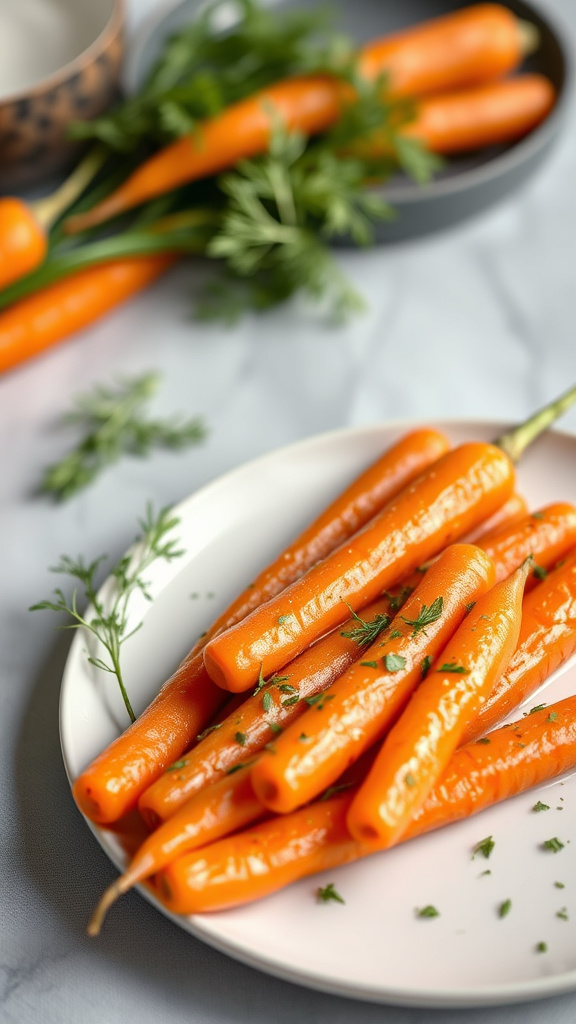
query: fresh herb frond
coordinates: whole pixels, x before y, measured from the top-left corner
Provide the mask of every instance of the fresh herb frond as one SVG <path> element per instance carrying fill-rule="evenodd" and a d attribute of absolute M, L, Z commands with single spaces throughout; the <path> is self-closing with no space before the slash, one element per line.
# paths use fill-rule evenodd
<path fill-rule="evenodd" d="M 105 467 L 117 461 L 125 454 L 146 456 L 154 446 L 180 450 L 205 438 L 205 428 L 199 419 L 183 420 L 177 419 L 155 420 L 147 417 L 144 408 L 157 389 L 159 378 L 156 373 L 148 373 L 138 377 L 119 381 L 116 386 L 96 385 L 91 392 L 79 395 L 75 402 L 75 409 L 65 417 L 66 422 L 83 430 L 84 436 L 77 446 L 61 460 L 47 469 L 40 489 L 60 500 L 67 499 L 89 484 Z"/>
<path fill-rule="evenodd" d="M 357 626 L 348 631 L 342 631 L 341 635 L 346 638 L 352 639 L 360 646 L 370 646 L 390 623 L 390 617 L 384 614 L 378 613 L 372 620 L 365 620 L 355 612 L 347 602 L 346 603 Z"/>
<path fill-rule="evenodd" d="M 345 901 L 336 889 L 334 883 L 330 883 L 323 887 L 319 887 L 316 892 L 317 898 L 319 902 L 327 902 L 332 901 L 344 904 Z"/>
<path fill-rule="evenodd" d="M 87 565 L 82 557 L 75 559 L 65 555 L 51 571 L 69 576 L 81 584 L 84 599 L 90 608 L 86 615 L 79 613 L 77 603 L 77 587 L 68 599 L 60 587 L 53 590 L 57 600 L 46 600 L 31 606 L 29 610 L 50 610 L 66 614 L 73 620 L 61 628 L 84 628 L 99 642 L 107 653 L 109 661 L 102 657 L 88 654 L 89 663 L 101 670 L 116 675 L 125 706 L 131 721 L 136 720 L 125 686 L 120 661 L 122 645 L 141 628 L 141 622 L 129 628 L 129 602 L 137 592 L 150 601 L 149 585 L 143 575 L 153 562 L 159 560 L 170 561 L 185 554 L 174 539 L 168 536 L 180 522 L 167 507 L 156 514 L 148 504 L 144 518 L 140 520 L 141 534 L 137 537 L 131 553 L 123 557 L 110 571 L 110 578 L 113 584 L 109 596 L 104 597 L 98 593 L 96 578 L 100 567 L 108 556 L 101 556 Z"/>
<path fill-rule="evenodd" d="M 413 628 L 412 636 L 416 636 L 421 630 L 426 634 L 426 627 L 432 624 L 438 620 L 442 614 L 443 610 L 443 597 L 440 596 L 434 600 L 430 606 L 424 604 L 417 618 L 411 619 L 401 616 L 402 620 Z"/>

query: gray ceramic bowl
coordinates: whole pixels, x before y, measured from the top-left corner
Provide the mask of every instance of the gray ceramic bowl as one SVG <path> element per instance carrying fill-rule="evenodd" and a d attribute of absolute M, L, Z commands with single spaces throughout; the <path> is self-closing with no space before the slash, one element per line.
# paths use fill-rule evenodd
<path fill-rule="evenodd" d="M 540 165 L 550 151 L 562 125 L 571 78 L 568 56 L 560 32 L 541 11 L 522 0 L 506 0 L 506 4 L 518 17 L 536 25 L 540 34 L 539 49 L 525 61 L 522 70 L 540 72 L 551 80 L 557 92 L 557 103 L 547 119 L 527 136 L 513 144 L 486 149 L 472 155 L 449 159 L 441 173 L 427 186 L 418 185 L 399 175 L 379 191 L 396 208 L 398 216 L 395 221 L 377 225 L 378 241 L 383 242 L 396 241 L 419 236 L 453 225 L 484 210 L 520 187 Z M 360 43 L 364 41 L 469 5 L 459 0 L 412 0 L 399 3 L 392 0 L 331 0 L 330 9 L 334 11 L 334 22 Z M 204 4 L 199 0 L 179 0 L 161 8 L 143 27 L 129 55 L 126 70 L 126 86 L 129 91 L 136 91 L 154 62 L 166 38 L 183 25 L 192 21 Z M 283 0 L 282 8 L 309 6 L 303 0 Z"/>

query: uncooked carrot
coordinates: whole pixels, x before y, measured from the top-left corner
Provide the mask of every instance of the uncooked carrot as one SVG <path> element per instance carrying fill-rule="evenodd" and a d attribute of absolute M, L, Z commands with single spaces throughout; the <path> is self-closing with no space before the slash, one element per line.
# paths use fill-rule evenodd
<path fill-rule="evenodd" d="M 505 672 L 500 676 L 487 700 L 480 710 L 477 720 L 470 723 L 462 738 L 462 742 L 470 742 L 502 720 L 536 691 L 547 678 L 576 651 L 576 549 L 524 598 L 521 630 L 517 647 Z"/>
<path fill-rule="evenodd" d="M 352 482 L 256 579 L 218 619 L 199 644 L 193 648 L 140 717 L 84 770 L 74 784 L 74 797 L 85 816 L 101 824 L 115 821 L 134 806 L 142 793 L 186 751 L 224 703 L 227 696 L 210 681 L 203 667 L 201 656 L 202 643 L 225 626 L 240 620 L 245 613 L 283 588 L 286 582 L 302 573 L 319 558 L 365 523 L 376 510 L 450 446 L 448 440 L 437 430 L 424 429 L 411 432 L 398 440 Z"/>
<path fill-rule="evenodd" d="M 272 85 L 226 109 L 200 126 L 194 135 L 187 135 L 166 147 L 146 161 L 116 190 L 89 211 L 69 218 L 66 228 L 72 232 L 92 227 L 152 198 L 192 181 L 218 173 L 245 158 L 267 151 L 271 129 L 270 108 L 274 109 L 288 130 L 298 129 L 308 136 L 326 130 L 338 120 L 344 104 L 349 103 L 354 95 L 347 84 L 329 75 L 295 76 Z M 481 4 L 410 29 L 391 38 L 370 43 L 360 51 L 360 69 L 364 76 L 373 79 L 383 73 L 389 72 L 391 95 L 401 96 L 452 89 L 464 84 L 497 78 L 519 64 L 525 48 L 526 35 L 517 19 L 503 6 L 492 4 Z"/>
<path fill-rule="evenodd" d="M 207 731 L 207 735 L 179 758 L 175 766 L 171 766 L 140 796 L 139 809 L 142 816 L 152 828 L 171 816 L 194 794 L 254 757 L 268 743 L 275 741 L 283 730 L 303 714 L 312 700 L 344 672 L 353 662 L 362 657 L 366 647 L 355 638 L 343 634 L 360 629 L 357 620 L 350 619 L 338 630 L 328 634 L 294 660 L 276 677 L 261 686 L 223 721 Z M 389 599 L 385 596 L 363 610 L 363 619 L 376 634 L 388 623 Z"/>
<path fill-rule="evenodd" d="M 469 607 L 494 583 L 495 571 L 491 559 L 473 545 L 456 544 L 448 547 L 428 570 L 399 613 L 376 641 L 348 671 L 321 695 L 320 700 L 279 737 L 270 752 L 264 752 L 252 770 L 253 788 L 265 806 L 278 813 L 289 812 L 314 798 L 334 782 L 348 766 L 381 737 L 402 712 L 432 661 L 443 649 L 466 615 Z"/>
<path fill-rule="evenodd" d="M 288 815 L 278 816 L 177 859 L 157 876 L 157 892 L 169 910 L 179 914 L 210 912 L 238 906 L 269 895 L 296 880 L 355 861 L 378 850 L 378 845 L 361 843 L 351 837 L 346 824 L 347 815 L 355 794 L 348 792 L 324 801 L 319 801 Z M 487 734 L 488 743 L 473 743 L 456 751 L 415 819 L 402 838 L 407 839 L 479 812 L 492 805 L 560 775 L 576 765 L 576 697 L 570 697 L 522 720 L 516 729 L 508 727 Z M 522 733 L 520 744 L 517 731 Z"/>
<path fill-rule="evenodd" d="M 468 616 L 445 647 L 404 711 L 385 739 L 376 761 L 355 797 L 348 814 L 348 827 L 355 838 L 389 847 L 399 839 L 416 811 L 420 808 L 460 742 L 466 726 L 473 720 L 514 652 L 520 631 L 523 592 L 530 565 L 528 560 L 508 578 L 496 585 L 478 600 Z"/>
<path fill-rule="evenodd" d="M 60 342 L 76 331 L 90 324 L 114 307 L 148 285 L 173 264 L 175 256 L 165 255 L 125 258 L 100 264 L 73 274 L 16 303 L 0 313 L 0 373 L 4 372 Z"/>
<path fill-rule="evenodd" d="M 383 509 L 366 527 L 279 595 L 219 636 L 211 640 L 204 650 L 205 665 L 211 678 L 219 685 L 234 692 L 245 690 L 256 683 L 261 669 L 265 677 L 277 671 L 322 634 L 336 627 L 346 618 L 348 604 L 356 611 L 487 517 L 508 499 L 513 490 L 514 478 L 512 463 L 498 447 L 484 443 L 468 443 L 447 453 Z"/>
<path fill-rule="evenodd" d="M 417 103 L 415 118 L 401 130 L 406 137 L 416 139 L 432 152 L 443 155 L 465 152 L 515 141 L 529 133 L 548 116 L 554 105 L 556 96 L 552 83 L 541 74 L 526 74 L 507 80 L 488 84 L 465 90 L 426 98 Z M 373 148 L 374 155 L 380 150 L 376 143 Z"/>

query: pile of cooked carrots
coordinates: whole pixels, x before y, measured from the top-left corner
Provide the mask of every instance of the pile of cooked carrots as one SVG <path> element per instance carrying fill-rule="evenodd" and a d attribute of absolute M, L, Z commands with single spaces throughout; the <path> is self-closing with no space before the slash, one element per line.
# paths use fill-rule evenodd
<path fill-rule="evenodd" d="M 140 837 L 129 867 L 103 896 L 88 930 L 95 935 L 112 901 L 147 878 L 169 910 L 184 914 L 233 907 L 266 895 L 305 875 L 352 861 L 471 814 L 576 765 L 576 696 L 533 714 L 518 727 L 494 728 L 576 650 L 576 507 L 561 501 L 531 512 L 516 489 L 513 459 L 530 439 L 522 427 L 492 443 L 468 443 L 455 447 L 436 429 L 418 429 L 398 439 L 335 500 L 213 623 L 141 716 L 81 773 L 73 787 L 78 807 L 96 824 L 121 830 L 124 820 L 139 821 Z"/>
<path fill-rule="evenodd" d="M 366 45 L 359 53 L 360 72 L 369 80 L 385 74 L 390 96 L 413 98 L 415 118 L 403 128 L 406 134 L 437 154 L 451 154 L 516 140 L 529 132 L 547 116 L 555 102 L 554 87 L 539 74 L 515 74 L 526 55 L 539 45 L 537 29 L 517 19 L 507 7 L 489 3 L 476 5 Z M 109 220 L 188 183 L 220 173 L 245 158 L 264 153 L 269 145 L 273 110 L 288 127 L 312 136 L 327 130 L 337 121 L 344 106 L 354 100 L 352 86 L 327 73 L 285 79 L 231 106 L 201 125 L 196 134 L 183 136 L 140 164 L 124 182 L 90 209 L 63 221 L 69 235 L 106 224 Z M 157 246 L 150 254 L 125 256 L 79 270 L 0 311 L 0 373 L 41 352 L 90 323 L 159 276 L 176 257 L 158 253 Z M 80 170 L 72 186 L 62 189 L 54 202 L 44 200 L 34 207 L 12 198 L 0 200 L 0 288 L 4 288 L 39 266 L 46 257 L 49 225 L 62 216 L 97 168 L 97 161 Z M 378 132 L 364 143 L 372 154 L 387 152 L 387 136 Z"/>

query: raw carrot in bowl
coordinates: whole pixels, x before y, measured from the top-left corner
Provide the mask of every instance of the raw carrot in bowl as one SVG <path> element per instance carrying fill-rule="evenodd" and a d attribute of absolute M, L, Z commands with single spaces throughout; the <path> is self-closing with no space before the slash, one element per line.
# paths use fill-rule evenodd
<path fill-rule="evenodd" d="M 295 77 L 276 83 L 229 107 L 213 118 L 202 123 L 195 135 L 187 135 L 166 147 L 146 161 L 114 192 L 87 212 L 68 218 L 67 229 L 73 232 L 91 227 L 185 183 L 218 173 L 243 159 L 267 151 L 272 126 L 269 108 L 274 108 L 288 130 L 297 129 L 311 135 L 326 130 L 337 121 L 345 104 L 353 100 L 354 94 L 348 84 L 332 76 L 315 74 Z M 367 44 L 360 52 L 360 69 L 366 78 L 374 79 L 383 73 L 389 73 L 391 95 L 402 96 L 442 91 L 497 78 L 516 67 L 534 40 L 534 34 L 505 7 L 495 4 L 480 4 L 409 29 L 395 36 Z"/>
<path fill-rule="evenodd" d="M 460 742 L 466 727 L 475 717 L 513 654 L 520 632 L 523 592 L 530 565 L 529 559 L 513 575 L 497 584 L 477 601 L 474 607 L 442 652 L 401 716 L 388 734 L 370 772 L 355 797 L 348 814 L 348 827 L 355 838 L 388 846 L 396 842 L 405 830 L 415 812 L 420 808 Z"/>
<path fill-rule="evenodd" d="M 149 706 L 134 723 L 89 765 L 76 780 L 73 790 L 78 806 L 87 817 L 99 823 L 109 823 L 119 818 L 135 805 L 140 796 L 193 742 L 223 704 L 227 696 L 207 676 L 202 661 L 202 642 L 192 649 Z M 360 527 L 397 492 L 450 447 L 443 433 L 430 429 L 414 430 L 399 439 L 365 470 L 268 566 L 255 579 L 214 623 L 202 641 L 242 618 L 260 603 L 282 590 L 286 583 L 302 574 L 316 561 Z"/>
<path fill-rule="evenodd" d="M 468 609 L 494 582 L 495 572 L 492 560 L 472 545 L 455 544 L 447 548 L 428 570 L 399 613 L 376 641 L 363 652 L 362 659 L 350 668 L 303 716 L 278 738 L 270 752 L 265 751 L 251 771 L 254 790 L 265 806 L 278 813 L 286 813 L 316 797 L 385 732 L 401 713 L 434 658 L 445 646 L 466 615 Z"/>
<path fill-rule="evenodd" d="M 345 821 L 355 794 L 353 790 L 323 801 L 318 801 L 290 814 L 278 816 L 176 859 L 158 875 L 156 891 L 169 911 L 180 914 L 213 912 L 241 905 L 269 895 L 296 880 L 352 862 L 378 851 L 379 845 L 360 842 L 351 837 Z M 443 773 L 402 837 L 401 841 L 477 813 L 500 801 L 562 774 L 576 765 L 576 697 L 570 697 L 521 721 L 522 747 L 518 743 L 516 730 L 506 727 L 487 734 L 488 743 L 471 743 L 453 753 Z"/>

